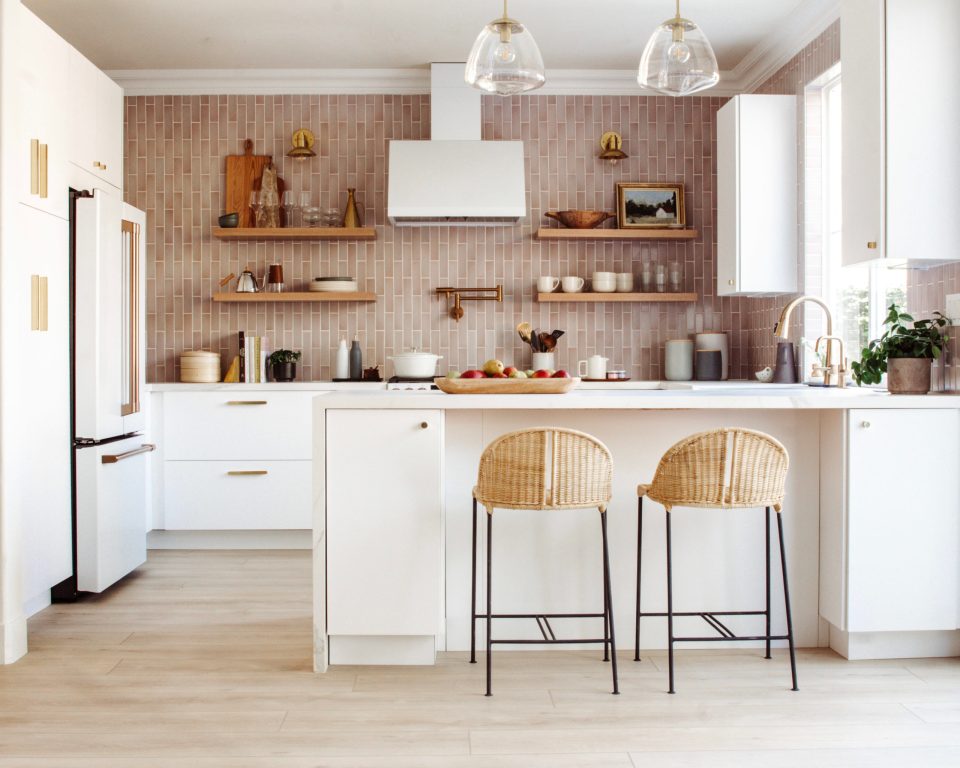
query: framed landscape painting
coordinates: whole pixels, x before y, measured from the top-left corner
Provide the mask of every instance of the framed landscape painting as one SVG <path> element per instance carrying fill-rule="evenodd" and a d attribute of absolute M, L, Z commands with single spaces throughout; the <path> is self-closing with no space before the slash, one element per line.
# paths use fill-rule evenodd
<path fill-rule="evenodd" d="M 644 183 L 617 183 L 618 228 L 665 228 L 686 226 L 683 184 Z"/>

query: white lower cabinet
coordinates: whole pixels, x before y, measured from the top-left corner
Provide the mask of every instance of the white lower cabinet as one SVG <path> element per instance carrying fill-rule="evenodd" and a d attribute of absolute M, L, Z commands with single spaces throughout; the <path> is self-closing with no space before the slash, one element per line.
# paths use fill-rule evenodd
<path fill-rule="evenodd" d="M 208 391 L 163 392 L 161 406 L 162 433 L 157 438 L 163 449 L 161 509 L 154 526 L 168 531 L 283 530 L 307 530 L 312 528 L 312 440 L 309 415 L 314 392 L 252 390 L 240 385 L 233 388 Z"/>
<path fill-rule="evenodd" d="M 170 530 L 242 530 L 307 529 L 311 527 L 311 488 L 312 478 L 310 461 L 168 461 L 165 468 L 165 527 Z"/>
<path fill-rule="evenodd" d="M 338 636 L 356 637 L 357 658 L 375 659 L 375 652 L 362 636 L 394 637 L 409 646 L 410 636 L 421 636 L 432 653 L 434 637 L 442 632 L 442 534 L 443 412 L 438 410 L 329 410 L 326 419 L 326 466 L 327 616 L 332 662 L 338 664 Z"/>
<path fill-rule="evenodd" d="M 957 629 L 960 625 L 960 456 L 960 410 L 889 410 L 853 410 L 825 416 L 822 433 L 824 462 L 821 471 L 821 614 L 836 628 L 848 633 L 911 632 Z M 843 499 L 838 510 L 836 498 Z"/>

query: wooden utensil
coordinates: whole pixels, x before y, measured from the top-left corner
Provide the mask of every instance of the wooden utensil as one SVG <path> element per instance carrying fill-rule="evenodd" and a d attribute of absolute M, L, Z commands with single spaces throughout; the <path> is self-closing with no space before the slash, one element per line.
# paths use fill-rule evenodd
<path fill-rule="evenodd" d="M 521 322 L 517 327 L 517 331 L 521 339 L 528 344 L 532 344 L 532 328 L 530 324 L 526 322 Z"/>

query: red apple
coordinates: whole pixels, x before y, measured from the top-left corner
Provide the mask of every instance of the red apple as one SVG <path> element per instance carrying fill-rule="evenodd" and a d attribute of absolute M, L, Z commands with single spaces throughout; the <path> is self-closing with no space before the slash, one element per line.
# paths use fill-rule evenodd
<path fill-rule="evenodd" d="M 486 378 L 485 374 L 481 371 L 473 369 L 462 372 L 460 379 L 471 379 Z"/>
<path fill-rule="evenodd" d="M 510 377 L 518 370 L 513 366 L 509 366 L 505 368 L 504 367 L 503 372 L 506 376 Z"/>
<path fill-rule="evenodd" d="M 503 372 L 498 372 L 500 373 L 494 373 L 489 375 L 488 378 L 508 378 L 507 374 Z"/>
<path fill-rule="evenodd" d="M 569 374 L 565 370 L 561 369 L 553 373 L 553 378 L 570 378 Z"/>
<path fill-rule="evenodd" d="M 549 378 L 550 374 L 548 370 L 542 369 L 534 371 L 533 378 Z"/>

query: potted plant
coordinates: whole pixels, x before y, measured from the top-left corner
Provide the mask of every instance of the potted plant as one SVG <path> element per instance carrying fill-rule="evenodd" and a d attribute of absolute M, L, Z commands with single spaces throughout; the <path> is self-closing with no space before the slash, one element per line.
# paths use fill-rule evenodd
<path fill-rule="evenodd" d="M 299 351 L 294 351 L 282 349 L 273 352 L 269 357 L 273 378 L 276 382 L 289 382 L 294 380 L 296 375 L 296 363 L 301 357 L 302 353 Z"/>
<path fill-rule="evenodd" d="M 941 330 L 948 322 L 941 312 L 934 312 L 932 319 L 914 321 L 913 316 L 901 311 L 894 302 L 889 308 L 884 324 L 888 328 L 879 339 L 872 340 L 861 352 L 861 360 L 852 364 L 854 378 L 858 385 L 880 383 L 883 374 L 887 373 L 887 389 L 892 394 L 926 394 L 930 390 L 932 360 L 939 357 L 948 338 Z"/>

